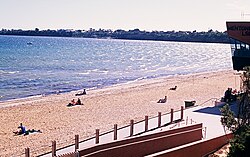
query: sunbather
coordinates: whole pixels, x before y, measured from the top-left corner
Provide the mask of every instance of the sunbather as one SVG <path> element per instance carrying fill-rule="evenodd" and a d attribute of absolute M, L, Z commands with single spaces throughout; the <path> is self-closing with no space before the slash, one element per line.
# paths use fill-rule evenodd
<path fill-rule="evenodd" d="M 173 87 L 168 90 L 176 90 L 177 88 L 177 86 Z"/>
<path fill-rule="evenodd" d="M 76 103 L 74 99 L 71 101 L 72 102 L 67 105 L 68 107 L 78 105 L 83 105 L 80 99 L 79 97 Z"/>
<path fill-rule="evenodd" d="M 80 99 L 79 97 L 76 103 L 76 105 L 83 105 Z"/>
<path fill-rule="evenodd" d="M 29 135 L 31 133 L 37 133 L 35 132 L 39 133 L 43 133 L 39 130 L 32 129 L 30 130 L 31 129 L 27 130 L 24 134 L 25 135 Z"/>
<path fill-rule="evenodd" d="M 25 134 L 26 130 L 24 126 L 23 126 L 21 122 L 19 127 L 18 125 L 18 129 L 20 130 L 13 132 L 13 133 L 17 135 L 20 135 Z"/>
<path fill-rule="evenodd" d="M 75 96 L 86 95 L 86 89 L 84 89 L 83 92 L 77 93 L 76 92 Z"/>
<path fill-rule="evenodd" d="M 167 101 L 167 97 L 166 95 L 164 99 L 158 99 L 160 100 L 156 103 L 166 103 Z"/>
<path fill-rule="evenodd" d="M 20 130 L 13 132 L 15 135 L 30 135 L 28 134 L 33 133 L 37 132 L 41 133 L 41 131 L 39 130 L 32 129 L 26 130 L 26 129 L 22 124 L 21 122 L 19 127 L 18 125 L 18 129 Z"/>
<path fill-rule="evenodd" d="M 75 99 L 71 99 L 73 100 L 66 106 L 72 106 L 76 105 Z"/>

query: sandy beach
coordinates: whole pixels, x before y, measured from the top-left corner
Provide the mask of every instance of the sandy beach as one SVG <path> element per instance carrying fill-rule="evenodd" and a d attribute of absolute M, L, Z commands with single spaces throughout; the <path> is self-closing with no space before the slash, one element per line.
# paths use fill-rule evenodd
<path fill-rule="evenodd" d="M 168 77 L 145 80 L 93 90 L 87 91 L 87 95 L 76 97 L 74 92 L 56 95 L 41 96 L 23 99 L 18 99 L 4 102 L 0 102 L 0 122 L 2 126 L 0 128 L 0 156 L 22 156 L 26 147 L 30 147 L 32 157 L 50 150 L 51 141 L 56 140 L 58 144 L 57 148 L 74 143 L 74 135 L 79 134 L 81 140 L 85 139 L 94 135 L 96 129 L 100 129 L 101 133 L 112 129 L 114 124 L 118 124 L 118 127 L 128 125 L 131 119 L 138 121 L 144 119 L 145 115 L 152 116 L 156 116 L 158 112 L 164 113 L 169 112 L 172 107 L 175 110 L 179 110 L 186 100 L 195 100 L 197 105 L 213 105 L 211 100 L 204 104 L 203 103 L 212 98 L 221 98 L 228 87 L 239 90 L 240 86 L 240 78 L 235 71 L 229 70 L 224 71 L 201 73 L 190 75 L 179 75 Z M 43 133 L 37 133 L 24 136 L 14 136 L 13 131 L 16 131 L 21 122 L 28 129 L 39 129 Z M 70 107 L 65 106 L 74 98 L 80 98 L 85 105 Z M 165 96 L 168 98 L 167 103 L 160 104 L 156 102 Z M 177 86 L 177 90 L 169 90 L 169 88 Z"/>

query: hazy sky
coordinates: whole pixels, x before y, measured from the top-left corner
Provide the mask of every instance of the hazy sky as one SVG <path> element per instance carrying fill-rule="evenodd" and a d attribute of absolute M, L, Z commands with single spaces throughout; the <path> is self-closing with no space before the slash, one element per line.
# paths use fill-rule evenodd
<path fill-rule="evenodd" d="M 210 29 L 222 31 L 226 30 L 225 22 L 229 20 L 243 20 L 250 21 L 250 4 L 250 0 L 0 0 L 0 29 L 4 28 L 9 29 L 32 29 L 39 28 L 40 30 L 45 29 L 76 29 L 87 30 L 91 28 L 97 29 L 101 28 L 106 29 L 122 29 L 126 30 L 138 28 L 141 30 L 145 30 L 149 31 L 156 30 L 163 31 L 176 30 L 191 31 L 195 30 L 200 31 L 206 31 Z M 241 16 L 243 12 L 249 15 Z"/>

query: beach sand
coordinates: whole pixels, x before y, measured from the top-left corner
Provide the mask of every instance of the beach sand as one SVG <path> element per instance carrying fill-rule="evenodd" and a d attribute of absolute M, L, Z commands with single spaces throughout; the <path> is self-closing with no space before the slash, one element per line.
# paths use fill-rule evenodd
<path fill-rule="evenodd" d="M 164 113 L 169 112 L 172 107 L 175 110 L 179 110 L 186 100 L 195 100 L 197 105 L 213 105 L 212 101 L 202 104 L 212 98 L 221 98 L 228 87 L 240 89 L 240 77 L 231 70 L 224 70 L 226 71 L 203 73 L 188 75 L 179 75 L 168 77 L 137 81 L 132 83 L 123 84 L 105 88 L 87 91 L 87 95 L 79 96 L 84 104 L 83 106 L 65 107 L 73 98 L 77 99 L 74 92 L 56 95 L 52 95 L 13 100 L 0 103 L 0 138 L 0 156 L 22 156 L 26 147 L 30 147 L 31 155 L 34 156 L 50 150 L 51 141 L 56 140 L 58 144 L 57 147 L 68 145 L 74 143 L 74 135 L 79 134 L 81 140 L 85 139 L 94 135 L 96 129 L 100 129 L 101 133 L 112 129 L 115 123 L 120 127 L 128 124 L 132 118 L 136 121 L 143 120 L 146 115 L 150 116 L 155 116 L 160 112 Z M 40 129 L 43 133 L 37 133 L 24 136 L 15 136 L 12 132 L 16 130 L 21 122 L 28 129 Z M 168 98 L 167 103 L 155 103 L 161 98 L 165 96 Z M 176 90 L 169 90 L 169 88 L 176 86 Z"/>

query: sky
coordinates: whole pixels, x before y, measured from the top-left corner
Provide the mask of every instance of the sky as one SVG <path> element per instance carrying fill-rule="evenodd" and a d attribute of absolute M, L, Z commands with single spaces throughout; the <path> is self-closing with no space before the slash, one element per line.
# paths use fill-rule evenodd
<path fill-rule="evenodd" d="M 250 21 L 250 0 L 0 0 L 0 29 L 14 29 L 33 30 L 36 28 L 43 30 L 51 29 L 55 30 L 60 29 L 89 30 L 90 28 L 97 29 L 101 28 L 114 30 L 121 29 L 126 30 L 137 29 L 151 31 L 195 31 L 207 31 L 211 29 L 221 31 L 226 31 L 226 21 Z"/>

